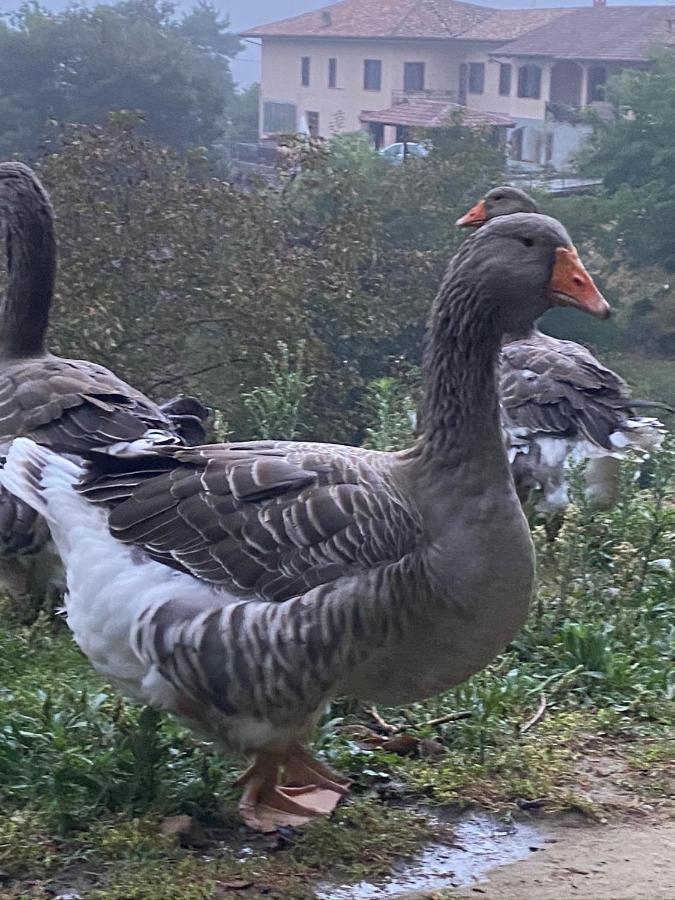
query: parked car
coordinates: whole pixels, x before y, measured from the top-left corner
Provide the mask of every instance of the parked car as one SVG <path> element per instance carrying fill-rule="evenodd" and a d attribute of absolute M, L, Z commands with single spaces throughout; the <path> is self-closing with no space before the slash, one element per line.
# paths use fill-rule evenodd
<path fill-rule="evenodd" d="M 397 142 L 379 150 L 380 155 L 395 164 L 401 164 L 406 157 L 423 158 L 429 156 L 429 146 L 423 143 L 413 142 Z"/>

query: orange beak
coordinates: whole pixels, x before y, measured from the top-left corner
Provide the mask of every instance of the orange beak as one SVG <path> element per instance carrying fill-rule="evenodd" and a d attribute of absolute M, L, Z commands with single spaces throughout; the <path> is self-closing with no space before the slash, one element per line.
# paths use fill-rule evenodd
<path fill-rule="evenodd" d="M 463 216 L 457 220 L 456 225 L 459 227 L 479 227 L 487 222 L 487 208 L 484 200 L 480 200 Z"/>
<path fill-rule="evenodd" d="M 574 246 L 568 249 L 558 247 L 556 251 L 556 258 L 549 284 L 549 289 L 556 305 L 573 307 L 588 313 L 600 319 L 607 319 L 610 315 L 610 309 L 609 305 L 594 283 L 592 278 L 583 265 Z"/>

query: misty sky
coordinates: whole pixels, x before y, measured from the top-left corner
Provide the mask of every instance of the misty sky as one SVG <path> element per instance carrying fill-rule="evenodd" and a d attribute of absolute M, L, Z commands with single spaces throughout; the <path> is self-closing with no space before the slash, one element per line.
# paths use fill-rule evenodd
<path fill-rule="evenodd" d="M 301 13 L 327 5 L 327 0 L 214 0 L 215 5 L 229 15 L 233 30 L 244 30 L 250 27 Z M 233 70 L 235 79 L 242 87 L 259 79 L 259 52 L 256 45 L 246 44 L 243 51 L 234 63 Z M 569 6 L 590 6 L 593 0 L 472 0 L 475 4 L 503 8 L 539 8 Z M 667 5 L 668 0 L 608 0 L 610 5 Z M 65 8 L 68 4 L 68 0 L 39 0 L 45 8 L 57 10 Z M 19 7 L 21 0 L 0 0 L 0 11 L 10 11 Z M 192 4 L 191 0 L 179 0 L 176 4 L 178 9 L 189 9 Z M 95 5 L 95 0 L 89 0 L 81 5 Z"/>

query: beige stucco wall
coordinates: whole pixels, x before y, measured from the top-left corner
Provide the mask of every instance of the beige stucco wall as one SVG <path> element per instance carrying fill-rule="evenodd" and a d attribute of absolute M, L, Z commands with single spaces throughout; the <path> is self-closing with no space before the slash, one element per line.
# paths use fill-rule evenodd
<path fill-rule="evenodd" d="M 540 98 L 536 99 L 517 97 L 518 69 L 526 60 L 511 59 L 512 72 L 510 96 L 499 96 L 499 68 L 498 50 L 492 45 L 459 41 L 315 39 L 305 38 L 265 38 L 263 44 L 260 130 L 263 131 L 262 105 L 266 100 L 292 104 L 296 107 L 296 129 L 301 126 L 303 115 L 309 112 L 319 113 L 319 134 L 326 137 L 332 133 L 358 130 L 362 127 L 359 117 L 362 111 L 387 109 L 394 101 L 394 93 L 403 91 L 404 62 L 425 62 L 425 90 L 450 92 L 458 99 L 460 63 L 482 62 L 485 66 L 485 83 L 482 95 L 467 92 L 466 103 L 470 108 L 509 115 L 517 122 L 543 123 L 550 94 L 552 62 L 544 59 L 534 59 L 526 61 L 540 66 L 542 71 Z M 381 90 L 364 90 L 364 59 L 379 59 L 382 63 Z M 337 58 L 337 88 L 328 88 L 328 58 Z M 310 85 L 304 87 L 301 82 L 301 59 L 304 55 L 310 57 Z M 584 64 L 580 99 L 585 103 L 588 67 Z M 395 140 L 395 128 L 388 127 L 385 132 L 385 143 Z"/>
<path fill-rule="evenodd" d="M 326 136 L 337 130 L 352 131 L 362 128 L 358 115 L 364 110 L 380 110 L 392 106 L 392 93 L 403 89 L 404 62 L 425 62 L 425 89 L 457 92 L 460 50 L 447 42 L 424 41 L 271 39 L 267 38 L 263 42 L 262 63 L 261 102 L 272 101 L 296 104 L 299 125 L 303 114 L 310 111 L 319 113 L 319 134 Z M 382 63 L 381 91 L 363 90 L 364 59 L 380 59 Z M 304 55 L 311 58 L 310 85 L 304 88 L 301 83 L 301 59 Z M 328 59 L 337 58 L 337 89 L 328 88 Z"/>
<path fill-rule="evenodd" d="M 503 59 L 512 64 L 511 93 L 509 97 L 499 95 L 499 62 L 482 49 L 467 47 L 462 50 L 461 62 L 483 62 L 485 66 L 485 86 L 483 94 L 467 93 L 466 106 L 480 110 L 495 112 L 519 118 L 544 119 L 546 102 L 550 92 L 550 64 L 543 60 L 530 60 L 542 68 L 541 95 L 539 99 L 517 97 L 518 69 L 523 61 Z"/>

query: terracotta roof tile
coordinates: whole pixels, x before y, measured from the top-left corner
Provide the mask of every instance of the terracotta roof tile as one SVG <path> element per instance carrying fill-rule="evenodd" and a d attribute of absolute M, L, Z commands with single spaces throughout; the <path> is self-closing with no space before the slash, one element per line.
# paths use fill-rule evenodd
<path fill-rule="evenodd" d="M 455 0 L 343 0 L 335 4 L 301 15 L 251 29 L 244 34 L 248 36 L 301 36 L 324 37 L 408 37 L 441 38 L 452 37 L 477 26 L 481 22 L 493 14 L 494 10 Z"/>
<path fill-rule="evenodd" d="M 410 127 L 432 128 L 447 125 L 454 115 L 461 114 L 461 121 L 469 127 L 501 126 L 510 128 L 515 124 L 510 117 L 500 114 L 475 110 L 450 101 L 418 98 L 410 98 L 387 109 L 378 111 L 363 111 L 360 116 L 361 121 Z"/>
<path fill-rule="evenodd" d="M 675 43 L 675 9 L 671 6 L 626 6 L 622 7 L 598 7 L 570 10 L 562 23 L 548 24 L 533 30 L 499 49 L 499 55 L 528 56 L 548 56 L 560 59 L 634 61 L 644 61 L 648 59 L 651 46 L 657 42 Z"/>
<path fill-rule="evenodd" d="M 405 38 L 451 38 L 470 41 L 511 42 L 499 49 L 504 55 L 525 56 L 551 56 L 559 58 L 637 61 L 647 59 L 651 45 L 658 40 L 675 43 L 675 10 L 669 6 L 641 6 L 499 10 L 454 0 L 342 0 L 336 3 L 308 13 L 251 29 L 245 32 L 246 36 Z"/>
<path fill-rule="evenodd" d="M 565 8 L 531 9 L 513 9 L 492 11 L 493 14 L 482 21 L 475 27 L 464 33 L 460 37 L 466 40 L 503 41 L 512 40 L 573 12 L 571 7 Z"/>

